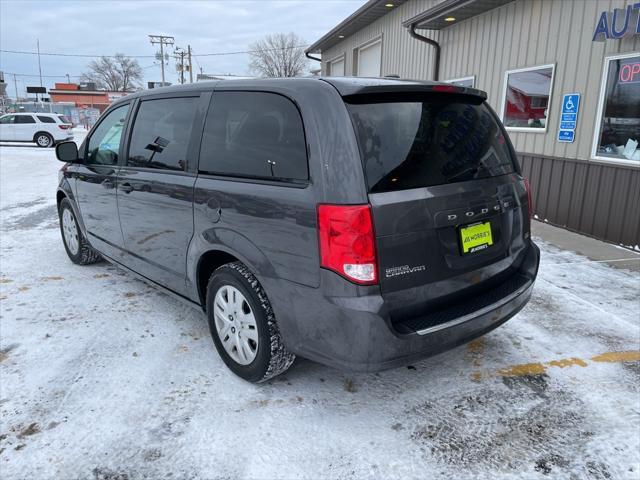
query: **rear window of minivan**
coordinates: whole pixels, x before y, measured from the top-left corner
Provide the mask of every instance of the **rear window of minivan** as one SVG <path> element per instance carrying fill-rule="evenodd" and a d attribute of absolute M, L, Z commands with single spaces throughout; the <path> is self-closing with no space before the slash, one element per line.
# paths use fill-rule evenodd
<path fill-rule="evenodd" d="M 365 172 L 368 189 L 371 193 L 426 187 L 514 173 L 515 169 L 510 146 L 503 129 L 493 113 L 481 99 L 470 95 L 443 94 L 381 95 L 347 97 L 345 101 L 354 126 Z"/>

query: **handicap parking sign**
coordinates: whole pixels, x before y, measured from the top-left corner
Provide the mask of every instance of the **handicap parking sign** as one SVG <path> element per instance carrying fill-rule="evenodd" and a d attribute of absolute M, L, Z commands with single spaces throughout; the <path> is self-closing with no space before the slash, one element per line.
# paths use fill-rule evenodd
<path fill-rule="evenodd" d="M 578 112 L 580 100 L 580 94 L 576 93 L 568 94 L 564 95 L 563 100 L 562 114 L 568 114 L 570 113 L 575 114 L 579 113 Z"/>
<path fill-rule="evenodd" d="M 560 142 L 568 142 L 570 143 L 574 141 L 580 101 L 580 93 L 571 93 L 563 96 L 560 124 L 557 140 Z"/>

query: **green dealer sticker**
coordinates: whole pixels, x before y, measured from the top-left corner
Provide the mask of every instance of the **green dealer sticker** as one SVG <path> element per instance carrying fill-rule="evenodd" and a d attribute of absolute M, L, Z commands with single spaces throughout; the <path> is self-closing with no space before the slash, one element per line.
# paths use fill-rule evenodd
<path fill-rule="evenodd" d="M 493 244 L 491 226 L 490 222 L 486 222 L 482 223 L 479 223 L 460 228 L 461 241 L 463 254 L 475 252 L 487 248 Z"/>

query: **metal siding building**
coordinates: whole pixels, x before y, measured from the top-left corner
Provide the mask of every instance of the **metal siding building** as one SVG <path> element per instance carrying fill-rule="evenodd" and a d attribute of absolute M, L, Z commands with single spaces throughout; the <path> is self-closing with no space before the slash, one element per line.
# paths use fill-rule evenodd
<path fill-rule="evenodd" d="M 535 212 L 540 219 L 566 228 L 628 246 L 640 246 L 640 162 L 622 160 L 595 158 L 595 137 L 601 133 L 599 111 L 606 57 L 628 53 L 640 55 L 640 35 L 633 34 L 620 39 L 609 39 L 603 42 L 593 41 L 594 31 L 602 13 L 635 6 L 639 0 L 419 0 L 390 1 L 372 0 L 306 50 L 311 54 L 322 52 L 322 74 L 331 74 L 331 62 L 344 58 L 344 75 L 357 75 L 359 49 L 380 38 L 381 44 L 380 76 L 397 75 L 403 78 L 434 79 L 434 47 L 412 37 L 404 23 L 425 13 L 454 4 L 460 5 L 455 17 L 473 7 L 484 11 L 436 30 L 420 29 L 419 34 L 438 41 L 441 48 L 439 80 L 475 77 L 475 87 L 487 91 L 489 104 L 501 115 L 506 101 L 506 71 L 552 64 L 551 92 L 546 102 L 545 127 L 535 131 L 529 128 L 508 130 L 526 175 L 533 185 Z M 582 94 L 573 143 L 562 143 L 557 140 L 563 95 L 574 92 Z"/>

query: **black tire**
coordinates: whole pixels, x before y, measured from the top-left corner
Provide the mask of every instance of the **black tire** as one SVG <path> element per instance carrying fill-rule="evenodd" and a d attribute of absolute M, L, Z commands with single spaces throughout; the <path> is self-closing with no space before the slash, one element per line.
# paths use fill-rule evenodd
<path fill-rule="evenodd" d="M 38 132 L 34 137 L 34 141 L 38 147 L 43 148 L 48 148 L 53 147 L 55 143 L 53 137 L 49 133 L 45 132 Z"/>
<path fill-rule="evenodd" d="M 258 281 L 245 265 L 240 262 L 233 262 L 219 267 L 211 276 L 207 286 L 206 309 L 211 334 L 217 350 L 222 359 L 229 369 L 243 379 L 253 383 L 259 383 L 270 379 L 286 371 L 294 363 L 295 355 L 287 351 L 283 343 L 271 305 L 264 290 Z M 218 334 L 215 323 L 214 314 L 214 301 L 217 291 L 224 286 L 232 286 L 239 290 L 247 300 L 255 318 L 258 336 L 258 343 L 256 355 L 252 362 L 247 365 L 243 365 L 235 361 L 226 351 Z"/>
<path fill-rule="evenodd" d="M 60 229 L 63 242 L 67 254 L 73 263 L 80 265 L 89 265 L 103 260 L 100 254 L 90 246 L 79 227 L 76 217 L 70 202 L 66 197 L 60 203 L 58 208 Z M 63 226 L 63 216 L 65 211 L 70 212 L 77 231 L 78 250 L 75 254 L 67 243 Z"/>

